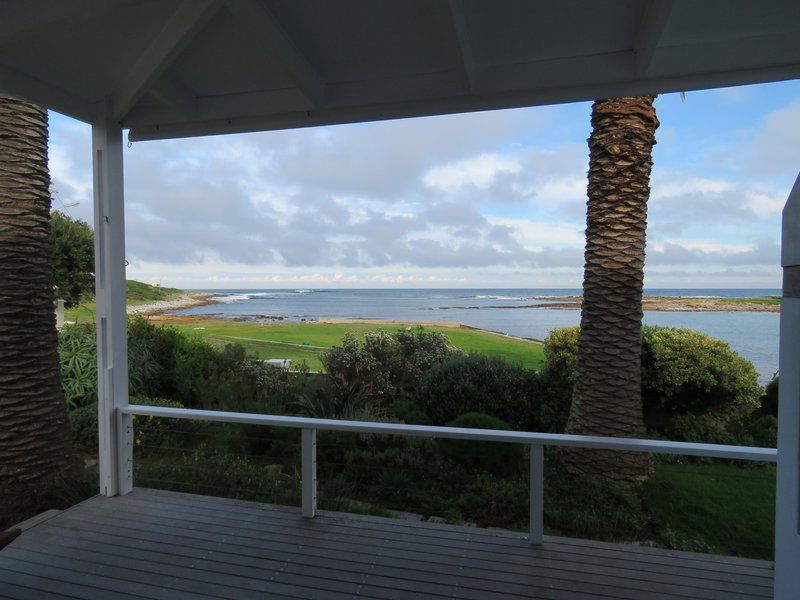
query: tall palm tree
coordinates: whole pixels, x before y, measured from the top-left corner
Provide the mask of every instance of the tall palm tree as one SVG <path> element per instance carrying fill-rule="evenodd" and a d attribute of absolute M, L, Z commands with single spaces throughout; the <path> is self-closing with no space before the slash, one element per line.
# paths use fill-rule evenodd
<path fill-rule="evenodd" d="M 65 400 L 61 385 L 54 310 L 53 274 L 49 234 L 50 220 L 50 182 L 47 159 L 48 121 L 46 110 L 16 99 L 0 96 L 0 521 L 8 521 L 47 506 L 62 503 L 78 481 L 77 462 L 73 454 Z"/>
<path fill-rule="evenodd" d="M 640 96 L 596 101 L 593 105 L 591 121 L 593 130 L 589 139 L 590 159 L 588 178 L 588 202 L 582 314 L 576 374 L 570 415 L 567 428 L 569 433 L 623 437 L 642 437 L 645 433 L 642 410 L 641 383 L 641 353 L 642 297 L 647 207 L 655 132 L 659 124 L 653 104 L 654 96 Z M 652 460 L 647 454 L 590 450 L 572 450 L 564 453 L 563 460 L 570 472 L 624 482 L 646 481 L 652 471 Z"/>

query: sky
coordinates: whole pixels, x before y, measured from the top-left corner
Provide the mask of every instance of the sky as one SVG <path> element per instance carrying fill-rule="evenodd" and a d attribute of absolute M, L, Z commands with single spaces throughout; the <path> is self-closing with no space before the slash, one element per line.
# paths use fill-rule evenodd
<path fill-rule="evenodd" d="M 581 287 L 591 103 L 562 105 L 251 134 L 133 143 L 124 149 L 128 278 L 186 289 L 327 288 L 520 288 Z M 645 286 L 651 288 L 780 288 L 780 212 L 800 170 L 800 81 L 704 91 L 662 95 L 655 102 L 661 124 L 656 133 L 648 219 Z M 49 157 L 55 208 L 92 223 L 91 133 L 90 126 L 51 112 Z"/>

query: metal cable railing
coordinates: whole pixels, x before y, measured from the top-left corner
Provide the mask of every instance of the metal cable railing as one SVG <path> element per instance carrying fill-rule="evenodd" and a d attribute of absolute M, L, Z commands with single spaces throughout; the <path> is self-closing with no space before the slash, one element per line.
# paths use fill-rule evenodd
<path fill-rule="evenodd" d="M 548 446 L 679 455 L 774 463 L 777 459 L 776 449 L 667 441 L 496 430 L 476 429 L 324 419 L 149 406 L 130 405 L 118 410 L 123 426 L 127 424 L 131 439 L 130 444 L 134 445 L 131 419 L 133 415 L 204 422 L 245 424 L 272 427 L 287 427 L 301 430 L 301 450 L 299 464 L 300 503 L 304 517 L 313 518 L 317 511 L 317 455 L 321 448 L 317 444 L 317 431 L 331 431 L 443 439 L 509 443 L 528 446 L 530 470 L 529 475 L 529 538 L 532 544 L 540 544 L 543 536 L 544 464 L 544 448 Z M 154 477 L 153 481 L 172 481 Z M 182 466 L 192 468 L 191 463 Z"/>

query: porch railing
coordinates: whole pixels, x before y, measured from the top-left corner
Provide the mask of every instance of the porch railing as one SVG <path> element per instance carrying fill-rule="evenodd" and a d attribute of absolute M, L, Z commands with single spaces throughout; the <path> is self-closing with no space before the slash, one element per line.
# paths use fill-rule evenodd
<path fill-rule="evenodd" d="M 301 429 L 301 461 L 302 513 L 304 517 L 314 518 L 317 506 L 316 431 L 320 430 L 495 442 L 517 443 L 529 446 L 530 460 L 530 532 L 529 539 L 532 544 L 542 544 L 543 531 L 544 447 L 549 446 L 678 455 L 775 463 L 777 459 L 777 449 L 769 448 L 678 442 L 673 441 L 496 430 L 476 429 L 307 418 L 300 417 L 136 405 L 130 405 L 118 409 L 120 431 L 125 432 L 131 446 L 132 438 L 131 417 L 135 415 L 188 420 L 284 427 Z M 126 458 L 128 478 L 132 473 L 132 453 Z"/>

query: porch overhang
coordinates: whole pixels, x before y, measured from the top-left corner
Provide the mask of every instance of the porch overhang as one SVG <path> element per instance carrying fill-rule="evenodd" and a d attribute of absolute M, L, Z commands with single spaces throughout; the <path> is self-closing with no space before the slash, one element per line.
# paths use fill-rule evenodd
<path fill-rule="evenodd" d="M 105 115 L 129 130 L 132 141 L 291 128 L 579 101 L 604 97 L 671 92 L 800 78 L 800 4 L 792 0 L 618 0 L 600 3 L 592 0 L 387 0 L 383 1 L 267 0 L 12 0 L 4 3 L 0 32 L 0 89 L 90 123 Z"/>

